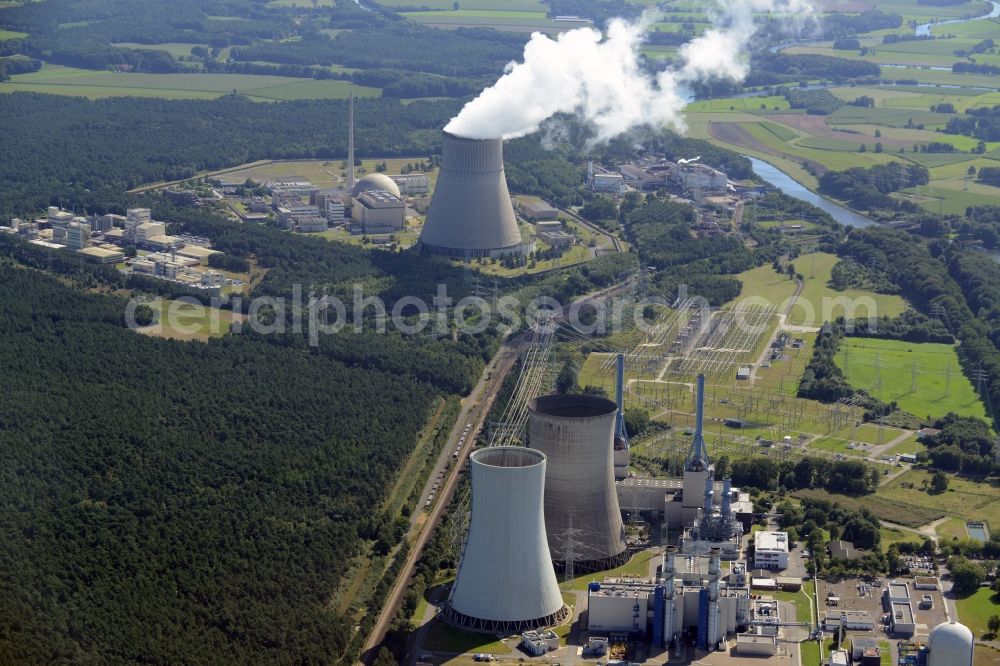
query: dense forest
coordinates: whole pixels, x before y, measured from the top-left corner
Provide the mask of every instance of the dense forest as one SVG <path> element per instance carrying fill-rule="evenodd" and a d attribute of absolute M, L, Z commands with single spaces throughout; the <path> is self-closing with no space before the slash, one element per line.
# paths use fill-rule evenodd
<path fill-rule="evenodd" d="M 965 110 L 965 115 L 951 118 L 943 130 L 947 133 L 954 134 L 961 134 L 973 137 L 983 141 L 1000 141 L 1000 104 L 992 107 L 971 108 Z"/>
<path fill-rule="evenodd" d="M 27 93 L 0 94 L 0 142 L 5 148 L 5 160 L 0 161 L 0 180 L 5 184 L 0 203 L 0 217 L 31 213 L 54 203 L 99 212 L 124 209 L 124 191 L 150 181 L 190 178 L 200 170 L 221 168 L 260 159 L 301 158 L 344 158 L 347 145 L 346 101 L 308 100 L 259 105 L 235 94 L 214 100 L 169 100 L 149 98 L 111 98 L 98 100 Z M 356 99 L 356 140 L 359 156 L 426 155 L 440 149 L 440 129 L 461 105 L 459 101 L 416 102 L 406 106 L 395 99 Z M 76 155 L 79 159 L 62 159 L 66 155 Z"/>
<path fill-rule="evenodd" d="M 902 189 L 929 183 L 929 173 L 927 168 L 921 165 L 891 162 L 866 168 L 855 167 L 842 171 L 828 171 L 819 178 L 819 191 L 825 194 L 849 202 L 851 206 L 862 210 L 884 208 L 894 209 L 902 207 L 905 203 L 892 198 L 888 194 Z"/>
<path fill-rule="evenodd" d="M 351 622 L 328 609 L 330 598 L 351 559 L 391 526 L 376 510 L 440 390 L 408 373 L 347 366 L 328 355 L 237 336 L 201 345 L 144 337 L 123 328 L 124 301 L 85 294 L 37 272 L 6 265 L 0 266 L 0 329 L 5 388 L 0 397 L 3 468 L 9 472 L 0 490 L 5 507 L 0 562 L 8 592 L 0 597 L 0 652 L 17 663 L 330 663 L 338 660 L 352 637 Z"/>

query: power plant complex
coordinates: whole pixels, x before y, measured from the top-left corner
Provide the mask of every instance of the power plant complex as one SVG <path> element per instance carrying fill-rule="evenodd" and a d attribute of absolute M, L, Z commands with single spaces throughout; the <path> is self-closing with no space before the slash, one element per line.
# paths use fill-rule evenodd
<path fill-rule="evenodd" d="M 525 254 L 528 248 L 523 244 L 508 190 L 504 172 L 502 139 L 468 139 L 444 132 L 440 172 L 427 217 L 420 236 L 420 246 L 428 252 L 465 259 Z"/>
<path fill-rule="evenodd" d="M 495 632 L 528 631 L 555 625 L 570 617 L 558 590 L 557 571 L 569 575 L 611 569 L 627 561 L 629 554 L 619 498 L 632 492 L 630 484 L 615 481 L 615 453 L 628 450 L 619 389 L 617 402 L 591 395 L 547 395 L 529 401 L 526 447 L 497 446 L 474 451 L 470 460 L 472 503 L 469 529 L 452 592 L 441 612 L 444 620 L 466 629 Z M 703 436 L 704 378 L 699 376 L 697 422 L 683 476 L 675 487 L 659 487 L 647 495 L 660 497 L 643 511 L 682 531 L 681 547 L 667 546 L 658 577 L 596 580 L 588 588 L 588 630 L 614 633 L 651 634 L 655 645 L 669 649 L 684 634 L 695 638 L 700 648 L 713 651 L 726 636 L 755 625 L 746 565 L 737 561 L 723 575 L 721 560 L 737 558 L 743 527 L 734 508 L 741 493 L 726 479 L 717 484 Z M 777 638 L 764 632 L 758 642 Z M 776 611 L 764 624 L 777 622 Z"/>

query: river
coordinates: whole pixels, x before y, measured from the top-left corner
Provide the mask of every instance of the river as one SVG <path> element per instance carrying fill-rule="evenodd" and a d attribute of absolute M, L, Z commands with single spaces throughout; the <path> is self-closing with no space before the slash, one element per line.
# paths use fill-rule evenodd
<path fill-rule="evenodd" d="M 992 7 L 992 11 L 986 14 L 980 16 L 968 18 L 959 18 L 926 23 L 916 26 L 915 35 L 920 36 L 927 35 L 931 35 L 931 29 L 936 26 L 958 23 L 969 21 L 982 20 L 991 18 L 1000 17 L 1000 3 L 990 0 Z"/>
<path fill-rule="evenodd" d="M 748 156 L 757 175 L 765 181 L 787 195 L 811 204 L 827 212 L 838 222 L 846 226 L 861 227 L 869 227 L 879 223 L 808 189 L 796 181 L 772 164 L 756 158 Z"/>

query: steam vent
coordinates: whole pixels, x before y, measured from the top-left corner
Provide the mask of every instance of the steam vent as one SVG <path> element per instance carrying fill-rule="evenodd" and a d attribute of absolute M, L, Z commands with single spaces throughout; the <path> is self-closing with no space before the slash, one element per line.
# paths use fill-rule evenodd
<path fill-rule="evenodd" d="M 433 253 L 463 258 L 494 257 L 525 253 L 505 179 L 502 139 L 467 139 L 444 132 L 441 169 L 428 214 L 420 238 L 421 247 Z"/>
<path fill-rule="evenodd" d="M 576 572 L 601 570 L 622 564 L 626 557 L 626 542 L 614 479 L 613 446 L 617 406 L 613 401 L 601 397 L 581 395 L 552 395 L 536 398 L 529 405 L 528 444 L 548 457 L 545 484 L 545 522 L 549 545 L 556 567 L 562 570 L 570 559 Z"/>
<path fill-rule="evenodd" d="M 546 541 L 543 502 L 547 458 L 540 452 L 522 447 L 493 447 L 475 451 L 470 458 L 472 504 L 469 532 L 450 599 L 441 612 L 449 623 L 476 631 L 512 633 L 558 624 L 567 617 L 569 610 L 563 603 Z"/>

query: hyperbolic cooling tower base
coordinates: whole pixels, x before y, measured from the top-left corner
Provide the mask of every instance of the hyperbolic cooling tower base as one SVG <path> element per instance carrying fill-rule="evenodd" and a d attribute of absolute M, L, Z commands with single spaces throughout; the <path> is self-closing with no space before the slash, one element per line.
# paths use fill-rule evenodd
<path fill-rule="evenodd" d="M 601 559 L 583 560 L 574 560 L 573 565 L 575 574 L 584 574 L 609 570 L 622 566 L 628 562 L 630 558 L 630 554 L 627 550 L 616 555 Z M 564 573 L 566 568 L 566 561 L 553 560 L 553 564 L 556 572 L 560 574 Z"/>
<path fill-rule="evenodd" d="M 442 605 L 441 617 L 451 625 L 467 630 L 488 633 L 519 633 L 530 630 L 554 626 L 562 623 L 570 616 L 571 612 L 569 608 L 564 605 L 556 612 L 546 616 L 529 620 L 512 621 L 506 620 L 491 620 L 471 617 L 455 610 L 449 603 Z"/>

